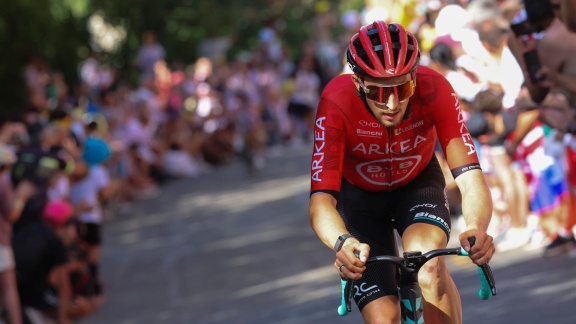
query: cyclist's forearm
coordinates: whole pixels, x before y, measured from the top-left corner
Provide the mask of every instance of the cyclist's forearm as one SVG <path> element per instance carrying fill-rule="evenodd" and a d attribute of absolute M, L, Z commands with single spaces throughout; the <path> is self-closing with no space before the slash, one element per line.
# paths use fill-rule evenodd
<path fill-rule="evenodd" d="M 459 176 L 455 180 L 459 188 L 462 195 L 462 211 L 466 224 L 466 229 L 478 229 L 484 231 L 488 229 L 492 214 L 492 198 L 488 187 L 480 170 L 474 170 L 465 173 Z"/>
<path fill-rule="evenodd" d="M 336 199 L 329 194 L 319 193 L 313 195 L 310 200 L 309 213 L 309 221 L 311 226 L 323 243 L 330 248 L 333 248 L 334 244 L 339 236 L 348 232 L 342 219 L 336 209 Z"/>

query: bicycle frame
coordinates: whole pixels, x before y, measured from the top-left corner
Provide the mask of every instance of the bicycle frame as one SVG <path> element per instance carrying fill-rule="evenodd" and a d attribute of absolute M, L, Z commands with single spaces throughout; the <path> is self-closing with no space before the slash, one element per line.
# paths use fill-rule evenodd
<path fill-rule="evenodd" d="M 412 324 L 424 324 L 424 312 L 421 289 L 418 283 L 418 273 L 420 269 L 427 261 L 438 256 L 451 255 L 468 256 L 468 253 L 460 247 L 457 248 L 439 249 L 430 251 L 424 254 L 418 251 L 412 252 L 404 252 L 404 257 L 392 256 L 377 256 L 368 258 L 366 265 L 383 262 L 391 263 L 397 266 L 399 277 L 398 283 L 401 312 L 401 323 Z M 481 284 L 479 295 L 481 299 L 486 300 L 497 293 L 493 276 L 488 263 L 478 267 Z M 339 315 L 344 316 L 351 312 L 351 300 L 353 295 L 354 285 L 354 280 L 348 279 L 341 279 L 342 289 L 342 300 L 338 310 Z"/>

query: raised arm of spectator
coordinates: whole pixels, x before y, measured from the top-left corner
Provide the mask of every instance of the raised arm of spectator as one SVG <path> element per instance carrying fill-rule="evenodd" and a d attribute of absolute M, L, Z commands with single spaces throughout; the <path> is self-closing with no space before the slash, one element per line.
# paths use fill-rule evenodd
<path fill-rule="evenodd" d="M 516 128 L 514 131 L 514 137 L 512 141 L 507 145 L 506 150 L 509 155 L 512 156 L 515 154 L 517 149 L 519 145 L 526 136 L 532 129 L 532 127 L 537 120 L 540 116 L 539 110 L 535 109 L 522 112 L 518 115 L 518 118 L 516 124 Z"/>
<path fill-rule="evenodd" d="M 568 29 L 573 32 L 576 32 L 576 0 L 561 0 L 561 4 L 562 18 Z"/>

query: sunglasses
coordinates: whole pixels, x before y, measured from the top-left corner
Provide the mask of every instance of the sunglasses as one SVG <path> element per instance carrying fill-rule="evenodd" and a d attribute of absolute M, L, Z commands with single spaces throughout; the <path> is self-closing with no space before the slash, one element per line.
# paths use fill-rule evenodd
<path fill-rule="evenodd" d="M 413 79 L 401 84 L 396 85 L 384 86 L 378 86 L 372 85 L 366 86 L 361 79 L 358 79 L 360 86 L 369 100 L 381 103 L 387 103 L 388 99 L 390 95 L 394 94 L 396 98 L 400 101 L 404 101 L 408 99 L 414 94 L 415 90 L 415 80 Z"/>

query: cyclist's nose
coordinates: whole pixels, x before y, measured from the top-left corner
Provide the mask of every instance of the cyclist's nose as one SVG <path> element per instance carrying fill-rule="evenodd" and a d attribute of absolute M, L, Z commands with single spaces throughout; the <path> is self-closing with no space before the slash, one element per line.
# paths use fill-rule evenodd
<path fill-rule="evenodd" d="M 389 95 L 384 103 L 390 110 L 394 110 L 399 103 L 398 97 L 394 94 L 393 93 Z"/>

